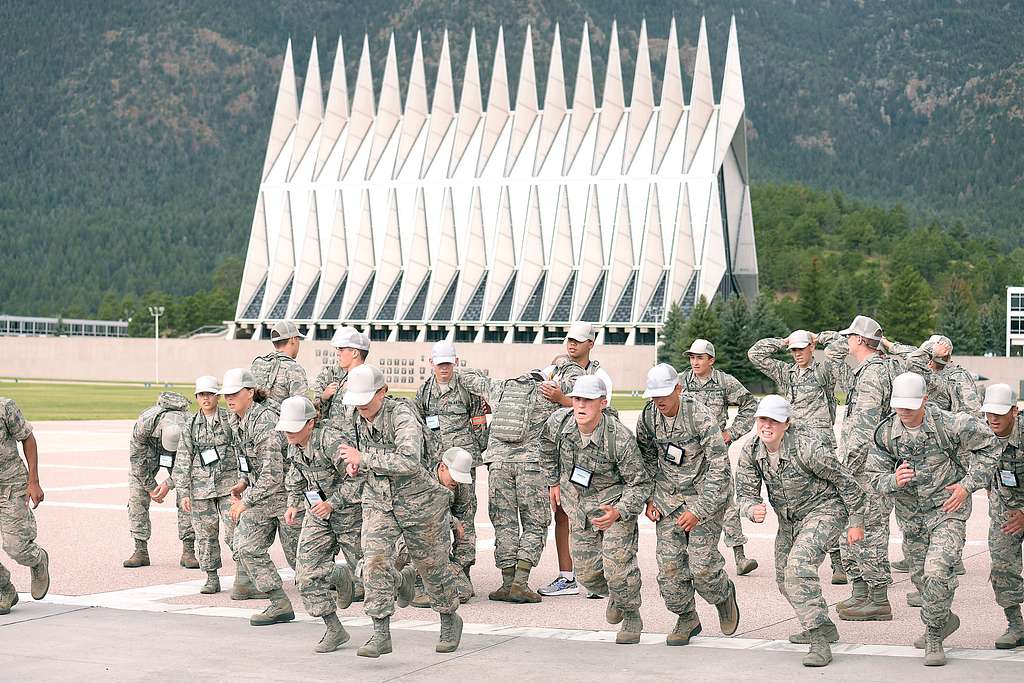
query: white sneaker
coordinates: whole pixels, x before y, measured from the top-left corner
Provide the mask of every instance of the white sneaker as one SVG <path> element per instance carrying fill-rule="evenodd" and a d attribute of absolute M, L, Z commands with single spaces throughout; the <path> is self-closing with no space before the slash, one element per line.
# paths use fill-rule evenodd
<path fill-rule="evenodd" d="M 573 578 L 572 580 L 560 575 L 548 585 L 540 588 L 536 591 L 541 595 L 546 596 L 550 596 L 575 595 L 579 594 L 579 588 L 577 583 Z"/>

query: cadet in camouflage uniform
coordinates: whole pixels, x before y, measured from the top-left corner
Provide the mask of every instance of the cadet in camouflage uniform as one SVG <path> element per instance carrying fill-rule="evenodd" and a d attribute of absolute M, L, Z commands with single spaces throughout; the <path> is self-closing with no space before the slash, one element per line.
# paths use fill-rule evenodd
<path fill-rule="evenodd" d="M 643 626 L 639 611 L 641 603 L 641 577 L 636 558 L 638 543 L 637 516 L 642 513 L 653 486 L 637 448 L 634 434 L 615 417 L 601 412 L 607 404 L 605 383 L 600 377 L 586 376 L 578 379 L 571 393 L 574 407 L 557 410 L 548 420 L 541 438 L 542 463 L 553 507 L 562 506 L 570 518 L 571 550 L 580 581 L 590 592 L 610 596 L 605 616 L 610 624 L 623 623 L 615 641 L 620 644 L 639 644 Z"/>
<path fill-rule="evenodd" d="M 951 357 L 953 350 L 953 344 L 949 338 L 941 335 L 934 335 L 922 345 L 922 349 L 930 356 L 929 367 L 937 373 L 945 382 L 951 398 L 950 412 L 966 412 L 978 417 L 982 417 L 981 403 L 975 379 L 966 369 L 959 365 L 951 362 Z"/>
<path fill-rule="evenodd" d="M 685 645 L 702 629 L 694 604 L 694 590 L 717 608 L 722 632 L 730 636 L 737 630 L 740 616 L 733 583 L 724 572 L 725 560 L 717 549 L 725 506 L 730 493 L 731 475 L 728 453 L 717 418 L 691 397 L 682 396 L 676 370 L 668 364 L 659 364 L 647 373 L 645 397 L 649 398 L 637 423 L 637 443 L 649 475 L 654 481 L 654 491 L 647 505 L 646 516 L 656 523 L 658 575 L 659 587 L 667 608 L 678 616 L 676 625 L 665 641 L 668 646 Z"/>
<path fill-rule="evenodd" d="M 318 374 L 313 383 L 313 403 L 323 421 L 334 420 L 344 424 L 350 421 L 351 410 L 346 410 L 341 403 L 339 392 L 343 392 L 348 373 L 353 368 L 364 363 L 368 355 L 370 343 L 368 336 L 351 327 L 341 327 L 334 334 L 331 340 L 331 346 L 335 348 L 337 363 L 325 365 Z"/>
<path fill-rule="evenodd" d="M 539 443 L 546 421 L 559 406 L 544 397 L 539 386 L 548 379 L 539 370 L 508 380 L 493 380 L 476 371 L 460 370 L 456 373 L 463 386 L 493 407 L 488 444 L 484 457 L 488 470 L 489 516 L 495 532 L 495 563 L 502 573 L 502 586 L 488 595 L 491 600 L 519 603 L 537 603 L 542 597 L 529 588 L 529 575 L 538 562 L 543 550 L 551 517 L 547 489 L 539 461 Z"/>
<path fill-rule="evenodd" d="M 129 483 L 129 528 L 135 544 L 135 551 L 122 565 L 127 568 L 149 566 L 148 542 L 152 531 L 149 509 L 151 501 L 161 502 L 174 485 L 173 478 L 158 485 L 156 479 L 162 467 L 169 476 L 173 468 L 179 437 L 188 418 L 189 400 L 176 392 L 161 392 L 155 405 L 143 411 L 135 423 L 129 449 L 130 468 Z M 195 534 L 190 513 L 183 508 L 183 493 L 176 492 L 178 535 L 183 547 L 180 563 L 185 568 L 200 568 L 195 556 Z M 161 439 L 166 428 L 168 439 Z"/>
<path fill-rule="evenodd" d="M 794 643 L 810 643 L 810 650 L 803 660 L 804 666 L 821 667 L 831 662 L 830 642 L 838 642 L 838 631 L 828 615 L 828 608 L 821 591 L 817 570 L 828 551 L 833 547 L 846 528 L 846 543 L 853 544 L 863 539 L 863 507 L 865 494 L 848 470 L 836 460 L 833 445 L 824 439 L 820 429 L 793 426 L 791 405 L 780 395 L 767 395 L 760 401 L 756 414 L 756 437 L 743 446 L 736 470 L 736 497 L 740 512 L 756 523 L 764 523 L 766 512 L 761 493 L 763 483 L 777 516 L 779 526 L 775 543 L 776 581 L 780 591 L 793 607 L 804 631 L 789 638 Z"/>
<path fill-rule="evenodd" d="M 196 380 L 195 395 L 200 408 L 191 417 L 182 431 L 172 474 L 184 510 L 190 514 L 196 537 L 196 553 L 200 568 L 207 573 L 207 582 L 199 591 L 204 594 L 214 594 L 220 591 L 218 571 L 222 566 L 219 532 L 222 526 L 227 545 L 232 549 L 235 524 L 230 517 L 231 489 L 239 480 L 237 453 L 228 410 L 218 405 L 219 386 L 215 376 L 202 376 Z"/>
<path fill-rule="evenodd" d="M 42 600 L 49 590 L 48 554 L 35 542 L 37 529 L 33 509 L 44 501 L 44 493 L 39 482 L 37 444 L 32 429 L 13 400 L 0 396 L 0 535 L 4 551 L 17 563 L 31 568 L 31 593 L 34 600 Z M 0 562 L 0 615 L 8 614 L 19 599 L 8 569 Z M 18 451 L 19 441 L 22 445 L 24 463 Z"/>
<path fill-rule="evenodd" d="M 713 368 L 716 358 L 713 343 L 697 338 L 686 351 L 692 368 L 679 376 L 683 395 L 690 397 L 707 408 L 717 420 L 727 446 L 749 432 L 753 425 L 753 414 L 756 408 L 756 401 L 750 393 L 734 376 Z M 728 500 L 723 519 L 723 529 L 725 544 L 733 549 L 738 575 L 745 575 L 755 570 L 759 563 L 754 559 L 745 557 L 744 546 L 747 541 L 736 509 L 731 480 Z M 727 427 L 729 406 L 737 406 L 738 411 L 731 425 Z"/>
<path fill-rule="evenodd" d="M 451 652 L 458 648 L 462 631 L 462 620 L 456 613 L 459 603 L 455 588 L 456 580 L 449 563 L 449 531 L 451 524 L 446 491 L 427 471 L 426 465 L 430 458 L 428 433 L 411 402 L 389 397 L 382 372 L 376 366 L 362 365 L 350 372 L 343 400 L 345 405 L 355 407 L 358 414 L 354 431 L 355 446 L 342 446 L 349 476 L 355 476 L 361 469 L 367 473 L 363 497 L 363 523 L 364 579 L 366 592 L 365 611 L 373 619 L 374 633 L 356 654 L 374 658 L 391 652 L 390 618 L 393 614 L 398 576 L 393 563 L 396 542 L 403 537 L 416 572 L 421 576 L 432 606 L 441 616 L 441 630 L 436 652 Z"/>
<path fill-rule="evenodd" d="M 961 557 L 966 537 L 966 522 L 971 512 L 971 494 L 990 485 L 1000 453 L 998 440 L 983 420 L 964 413 L 955 414 L 926 405 L 925 379 L 913 373 L 904 373 L 893 380 L 891 402 L 896 414 L 885 419 L 876 428 L 866 470 L 875 492 L 895 497 L 896 516 L 903 533 L 913 583 L 923 597 L 921 617 L 928 631 L 914 645 L 926 649 L 925 666 L 940 666 L 946 663 L 942 643 L 959 625 L 959 619 L 950 610 L 958 580 L 953 570 L 954 563 Z"/>
<path fill-rule="evenodd" d="M 356 567 L 362 555 L 360 546 L 362 475 L 348 478 L 341 448 L 346 441 L 341 431 L 323 423 L 316 425 L 317 412 L 310 400 L 302 396 L 285 399 L 276 429 L 286 434 L 292 466 L 287 476 L 288 509 L 285 520 L 294 524 L 299 508 L 305 508 L 297 555 L 296 584 L 308 615 L 324 619 L 327 630 L 313 651 L 323 653 L 335 651 L 350 638 L 337 616 L 337 609 L 348 609 L 354 597 L 352 569 Z M 345 553 L 346 565 L 336 565 L 334 560 L 340 549 Z"/>
<path fill-rule="evenodd" d="M 231 422 L 235 437 L 241 481 L 230 490 L 233 500 L 229 514 L 237 524 L 234 536 L 234 558 L 242 570 L 236 580 L 251 581 L 258 593 L 265 593 L 272 602 L 264 611 L 251 616 L 250 625 L 261 626 L 294 620 L 292 605 L 283 590 L 280 576 L 269 554 L 269 549 L 281 527 L 287 526 L 283 438 L 275 429 L 278 419 L 277 413 L 265 405 L 262 390 L 256 390 L 256 380 L 248 369 L 237 368 L 226 372 L 221 391 L 233 415 Z M 244 585 L 243 591 L 250 592 L 250 586 Z"/>
<path fill-rule="evenodd" d="M 1022 574 L 1022 546 L 1024 542 L 1024 422 L 1018 419 L 1017 396 L 1007 384 L 995 384 L 987 387 L 982 408 L 990 428 L 998 439 L 1000 454 L 994 478 L 988 494 L 990 523 L 988 537 L 991 560 L 990 578 L 997 604 L 1004 609 L 1008 624 L 1007 630 L 995 641 L 995 648 L 1010 649 L 1024 645 L 1024 622 L 1020 605 L 1024 602 L 1024 578 Z"/>

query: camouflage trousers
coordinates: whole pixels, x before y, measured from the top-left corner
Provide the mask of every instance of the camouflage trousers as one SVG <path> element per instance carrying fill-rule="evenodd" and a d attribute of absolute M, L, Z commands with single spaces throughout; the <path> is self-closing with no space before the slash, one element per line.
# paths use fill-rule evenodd
<path fill-rule="evenodd" d="M 792 606 L 803 629 L 808 630 L 827 625 L 834 625 L 828 614 L 828 607 L 822 594 L 818 570 L 830 549 L 835 547 L 846 524 L 846 514 L 833 511 L 811 512 L 800 521 L 790 521 L 780 518 L 775 544 L 776 581 L 780 591 Z"/>
<path fill-rule="evenodd" d="M 337 507 L 325 521 L 307 510 L 302 523 L 298 544 L 296 584 L 306 611 L 310 616 L 321 617 L 336 611 L 335 595 L 332 591 L 331 576 L 335 566 L 335 558 L 341 552 L 349 568 L 355 577 L 362 557 L 360 538 L 362 522 L 362 510 L 359 504 Z"/>
<path fill-rule="evenodd" d="M 659 588 L 668 610 L 678 615 L 688 614 L 695 611 L 694 591 L 710 604 L 718 604 L 729 597 L 730 581 L 724 570 L 725 560 L 717 548 L 722 526 L 721 513 L 712 518 L 703 520 L 688 534 L 675 524 L 686 508 L 682 508 L 671 515 L 664 516 L 656 523 L 658 578 Z"/>
<path fill-rule="evenodd" d="M 892 585 L 891 571 L 889 563 L 888 547 L 890 532 L 890 514 L 893 508 L 893 496 L 875 493 L 862 476 L 857 476 L 858 483 L 869 492 L 865 499 L 864 528 L 865 536 L 863 540 L 853 545 L 842 544 L 840 548 L 844 568 L 850 580 L 863 579 L 869 586 L 876 587 Z"/>
<path fill-rule="evenodd" d="M 23 566 L 31 567 L 37 565 L 43 558 L 42 549 L 35 543 L 37 528 L 34 514 L 30 507 L 24 485 L 2 485 L 0 489 L 0 533 L 3 549 L 15 562 Z M 11 576 L 9 570 L 0 563 L 0 586 L 5 586 L 10 582 Z"/>
<path fill-rule="evenodd" d="M 608 596 L 617 606 L 626 611 L 638 610 L 641 605 L 641 576 L 637 561 L 638 537 L 637 520 L 617 521 L 605 531 L 599 531 L 584 518 L 582 525 L 577 519 L 572 519 L 570 530 L 570 548 L 577 580 L 585 586 L 590 592 Z"/>
<path fill-rule="evenodd" d="M 537 566 L 544 547 L 551 518 L 548 490 L 538 463 L 505 462 L 489 464 L 488 471 L 489 514 L 495 535 L 495 563 L 498 568 L 514 567 L 520 559 Z"/>
<path fill-rule="evenodd" d="M 232 502 L 230 496 L 220 496 L 212 499 L 191 499 L 192 511 L 191 516 L 195 534 L 195 553 L 201 569 L 206 572 L 219 570 L 222 566 L 222 561 L 219 534 L 223 528 L 224 539 L 229 548 L 233 551 L 233 536 L 236 524 L 231 518 L 229 513 Z"/>
<path fill-rule="evenodd" d="M 281 534 L 283 540 L 286 534 L 294 534 L 296 542 L 300 531 L 299 526 L 289 527 L 285 521 L 285 507 L 283 503 L 268 502 L 245 510 L 240 517 L 233 536 L 235 561 L 250 578 L 259 592 L 268 592 L 281 588 L 282 582 L 276 566 L 270 556 L 269 549 L 273 543 L 276 534 Z"/>
<path fill-rule="evenodd" d="M 921 618 L 925 626 L 931 629 L 939 629 L 944 626 L 948 618 L 958 580 L 953 568 L 957 561 L 961 559 L 966 537 L 966 520 L 947 517 L 941 511 L 925 512 L 915 508 L 906 508 L 896 503 L 897 521 L 904 536 L 903 546 L 908 564 L 912 582 L 922 597 Z"/>
<path fill-rule="evenodd" d="M 1006 516 L 1009 510 L 1004 501 L 999 495 L 989 492 L 989 509 L 990 523 L 988 537 L 991 559 L 990 581 L 994 592 L 997 604 L 1003 608 L 1021 605 L 1024 601 L 1024 578 L 1022 578 L 1022 544 L 1024 544 L 1024 533 L 1008 534 L 1002 531 L 1001 527 L 1006 521 Z"/>
<path fill-rule="evenodd" d="M 422 581 L 432 608 L 442 614 L 452 614 L 457 610 L 459 602 L 456 590 L 456 581 L 449 559 L 451 517 L 441 490 L 437 487 L 409 497 L 398 495 L 392 500 L 392 509 L 386 510 L 371 503 L 363 507 L 362 541 L 364 561 L 362 577 L 365 589 L 365 613 L 372 618 L 390 617 L 394 613 L 397 590 L 400 577 L 395 567 L 396 545 L 402 536 L 411 561 Z"/>
<path fill-rule="evenodd" d="M 735 500 L 734 484 L 730 481 L 728 498 L 722 522 L 722 531 L 726 547 L 734 547 L 746 545 L 748 539 L 744 535 L 740 518 L 736 505 Z"/>
<path fill-rule="evenodd" d="M 468 500 L 468 505 L 464 515 L 465 519 L 460 520 L 463 524 L 464 534 L 461 540 L 453 534 L 453 540 L 451 552 L 452 561 L 461 568 L 475 564 L 477 535 L 475 528 L 475 518 L 478 507 L 478 500 L 476 492 L 476 471 L 475 467 L 471 470 L 472 484 L 459 484 L 459 488 L 469 493 Z"/>
<path fill-rule="evenodd" d="M 149 510 L 151 502 L 150 493 L 156 486 L 155 475 L 159 469 L 152 469 L 132 463 L 130 467 L 128 511 L 129 509 L 129 526 L 132 537 L 137 540 L 147 541 L 151 538 L 152 528 Z M 195 534 L 190 513 L 184 511 L 181 504 L 182 496 L 175 490 L 175 497 L 177 509 L 177 518 L 178 538 L 184 542 L 194 542 Z"/>

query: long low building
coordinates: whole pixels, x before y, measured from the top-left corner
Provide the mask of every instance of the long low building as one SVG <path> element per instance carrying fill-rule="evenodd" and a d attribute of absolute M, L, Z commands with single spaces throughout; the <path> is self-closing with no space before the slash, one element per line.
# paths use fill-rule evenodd
<path fill-rule="evenodd" d="M 616 25 L 607 34 L 607 58 L 600 103 L 595 92 L 589 33 L 585 24 L 569 103 L 559 29 L 554 29 L 546 78 L 538 79 L 533 56 L 534 33 L 527 28 L 514 101 L 507 73 L 504 32 L 498 32 L 486 104 L 483 100 L 475 33 L 470 36 L 457 107 L 448 34 L 444 33 L 432 95 L 428 95 L 421 41 L 417 36 L 403 100 L 394 37 L 389 44 L 378 97 L 365 35 L 355 83 L 350 97 L 341 38 L 335 53 L 326 108 L 315 39 L 299 103 L 290 41 L 286 50 L 231 338 L 264 338 L 273 322 L 289 318 L 317 339 L 327 339 L 339 325 L 352 324 L 368 332 L 374 341 L 541 342 L 562 338 L 569 322 L 582 319 L 600 325 L 599 343 L 653 345 L 671 302 L 689 310 L 700 296 L 757 295 L 758 275 L 748 176 L 744 94 L 735 21 L 731 25 L 717 104 L 704 20 L 699 23 L 694 69 L 687 98 L 674 19 L 665 42 L 665 66 L 656 105 L 646 23 L 640 29 L 628 107 Z"/>

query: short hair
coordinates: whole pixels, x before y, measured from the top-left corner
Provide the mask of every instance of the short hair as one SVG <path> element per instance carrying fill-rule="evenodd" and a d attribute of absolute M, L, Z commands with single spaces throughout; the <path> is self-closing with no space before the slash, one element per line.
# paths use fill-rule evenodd
<path fill-rule="evenodd" d="M 876 340 L 870 339 L 866 337 L 862 337 L 864 340 L 865 345 L 872 349 L 878 349 L 880 344 L 880 340 Z"/>
<path fill-rule="evenodd" d="M 365 362 L 368 356 L 369 352 L 368 350 L 360 349 L 353 348 L 352 350 L 360 357 L 360 360 Z"/>
<path fill-rule="evenodd" d="M 271 341 L 275 349 L 279 349 L 284 347 L 292 338 L 288 338 L 286 339 L 282 339 Z"/>

